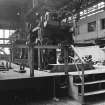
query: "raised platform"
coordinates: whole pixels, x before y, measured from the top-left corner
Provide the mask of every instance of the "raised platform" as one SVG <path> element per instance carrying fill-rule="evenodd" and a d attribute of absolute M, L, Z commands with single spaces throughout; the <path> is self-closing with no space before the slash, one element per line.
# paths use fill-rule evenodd
<path fill-rule="evenodd" d="M 27 71 L 24 73 L 20 73 L 18 72 L 20 68 L 20 66 L 12 63 L 12 67 L 13 69 L 8 70 L 10 71 L 0 71 L 0 80 L 7 80 L 16 79 L 20 79 L 31 78 L 30 75 L 30 69 L 26 67 L 25 70 Z M 60 76 L 64 76 L 65 74 L 65 72 L 54 72 L 56 73 L 52 72 L 46 72 L 51 70 L 48 70 L 42 71 L 34 70 L 34 77 L 32 78 L 43 77 L 47 77 Z M 95 65 L 96 69 L 88 70 L 84 71 L 85 76 L 86 75 L 93 74 L 100 74 L 105 73 L 105 66 L 100 66 L 96 67 Z M 72 72 L 74 71 L 67 73 L 71 76 L 82 75 L 82 71 L 78 71 L 80 72 L 76 71 Z M 61 65 L 65 66 L 62 64 L 61 64 Z M 5 65 L 5 60 L 4 63 Z"/>
<path fill-rule="evenodd" d="M 65 64 L 49 64 L 48 66 L 48 70 L 49 68 L 52 73 L 57 72 L 64 72 L 66 69 L 68 72 L 72 72 L 77 71 L 76 65 L 77 66 L 79 71 L 81 71 L 82 65 L 81 63 L 75 63 L 77 64 L 71 63 L 67 63 L 69 64 L 65 66 Z M 90 70 L 94 69 L 93 65 L 88 64 L 84 64 L 84 69 L 86 70 Z"/>
<path fill-rule="evenodd" d="M 32 93 L 34 97 L 51 97 L 58 96 L 56 97 L 67 96 L 68 94 L 68 89 L 65 85 L 65 82 L 67 79 L 66 80 L 67 76 L 63 73 L 50 73 L 43 71 L 34 70 L 34 75 L 35 73 L 34 77 L 31 78 L 30 76 L 30 72 L 29 68 L 25 68 L 26 72 L 25 73 L 21 73 L 17 72 L 19 71 L 19 65 L 13 64 L 12 63 L 12 68 L 14 69 L 9 69 L 9 71 L 0 71 L 0 95 L 3 92 L 8 92 L 15 94 L 13 93 L 19 94 L 17 93 L 21 94 L 25 94 L 28 95 L 28 94 L 32 95 Z M 4 63 L 5 65 L 5 60 Z"/>
<path fill-rule="evenodd" d="M 81 89 L 82 83 L 81 85 L 80 75 L 82 75 L 82 71 L 74 71 L 67 73 L 70 75 L 65 75 L 65 73 L 63 72 L 55 72 L 57 73 L 51 72 L 46 72 L 51 70 L 42 71 L 34 70 L 34 76 L 32 79 L 30 76 L 30 72 L 29 68 L 25 68 L 26 72 L 24 73 L 19 73 L 19 65 L 13 64 L 12 63 L 12 67 L 13 69 L 8 70 L 10 71 L 0 71 L 0 92 L 7 91 L 25 91 L 22 93 L 27 94 L 34 94 L 34 96 L 49 97 L 54 97 L 54 95 L 58 97 L 59 96 L 71 96 L 76 99 L 77 99 L 78 101 L 81 96 Z M 85 92 L 84 96 L 94 95 L 99 94 L 105 93 L 105 76 L 104 78 L 105 72 L 105 66 L 95 66 L 96 69 L 90 70 L 88 70 L 84 71 L 85 78 Z"/>
<path fill-rule="evenodd" d="M 18 72 L 20 67 L 18 67 L 20 66 L 12 63 L 12 67 L 13 69 L 8 70 L 10 71 L 0 71 L 0 80 L 4 80 L 8 79 L 6 80 L 13 79 L 18 79 L 31 78 L 30 75 L 30 69 L 26 67 L 26 69 L 25 67 L 26 73 L 20 73 Z M 57 76 L 62 76 L 60 75 L 64 76 L 65 74 L 65 72 L 55 72 L 57 73 L 51 72 L 46 72 L 51 70 L 48 70 L 42 71 L 34 70 L 34 78 L 38 77 L 42 77 Z M 86 75 L 90 74 L 94 74 L 105 73 L 105 66 L 99 66 L 95 69 L 89 70 L 87 70 L 83 73 Z M 69 75 L 82 75 L 82 71 L 78 71 L 80 72 L 76 71 L 72 72 L 74 71 L 70 72 L 69 71 Z M 62 65 L 64 66 L 63 63 Z M 5 65 L 5 62 L 4 63 Z"/>

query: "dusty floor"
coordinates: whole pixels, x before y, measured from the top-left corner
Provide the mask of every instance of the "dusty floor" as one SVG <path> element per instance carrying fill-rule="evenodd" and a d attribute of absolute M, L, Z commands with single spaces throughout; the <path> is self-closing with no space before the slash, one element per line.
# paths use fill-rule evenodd
<path fill-rule="evenodd" d="M 48 100 L 46 100 L 42 101 L 44 100 L 40 101 L 41 100 L 37 101 L 27 102 L 24 104 L 16 104 L 19 105 L 83 105 L 81 103 L 69 97 L 70 98 L 67 97 L 65 98 L 61 98 L 57 101 L 56 101 L 52 99 Z M 94 96 L 85 97 L 85 101 L 86 105 L 105 105 L 105 94 L 102 95 Z"/>
<path fill-rule="evenodd" d="M 22 98 L 15 96 L 17 97 L 13 98 L 8 97 L 10 98 L 6 100 L 4 97 L 3 101 L 1 96 L 0 99 L 0 105 L 83 105 L 78 102 L 72 99 L 67 97 L 65 98 L 61 98 L 57 101 L 52 100 L 54 99 L 45 100 L 41 100 L 33 99 L 31 101 L 30 97 L 28 97 L 25 99 L 26 98 Z M 92 96 L 86 97 L 86 101 L 84 102 L 88 103 L 85 105 L 105 105 L 105 94 L 101 95 L 103 94 L 96 96 Z M 2 74 L 1 72 L 1 76 L 3 77 L 8 74 L 10 73 L 10 74 L 14 73 L 13 77 L 14 75 L 15 77 L 18 73 L 17 72 L 9 71 L 7 74 L 3 72 Z M 36 75 L 37 73 L 38 76 L 42 76 L 40 75 L 38 74 L 42 74 L 44 74 L 40 72 L 40 73 L 39 72 L 35 72 Z M 8 76 L 8 78 L 13 78 L 10 76 Z M 45 72 L 45 74 L 43 75 L 49 74 Z M 21 78 L 21 75 L 20 76 Z M 26 76 L 27 78 L 27 75 Z M 18 77 L 19 79 L 19 76 Z"/>
<path fill-rule="evenodd" d="M 83 104 L 80 104 L 80 103 L 76 101 L 71 98 L 65 97 L 67 98 L 60 98 L 60 99 L 56 101 L 52 99 L 46 100 L 34 100 L 36 99 L 32 100 L 34 99 L 30 100 L 31 99 L 25 100 L 21 98 L 21 99 L 16 97 L 16 100 L 12 100 L 11 102 L 5 100 L 5 102 L 4 100 L 2 104 L 0 102 L 0 105 L 81 105 Z M 88 103 L 83 105 L 87 105 L 105 105 L 105 96 L 104 98 L 105 94 L 104 96 L 100 97 L 101 96 L 97 97 L 94 98 L 90 96 L 89 99 L 90 97 L 89 101 L 86 102 Z"/>
<path fill-rule="evenodd" d="M 26 102 L 28 101 L 24 102 L 21 101 L 15 102 L 12 104 L 10 105 L 81 105 L 81 104 L 72 99 L 66 98 L 64 98 L 62 99 L 58 100 L 60 101 L 56 101 L 52 99 L 53 100 L 44 100 L 38 101 Z"/>
<path fill-rule="evenodd" d="M 73 100 L 69 99 L 61 99 L 58 101 L 52 101 L 54 100 L 45 101 L 38 103 L 39 102 L 33 103 L 27 103 L 27 105 L 81 105 L 81 104 Z"/>

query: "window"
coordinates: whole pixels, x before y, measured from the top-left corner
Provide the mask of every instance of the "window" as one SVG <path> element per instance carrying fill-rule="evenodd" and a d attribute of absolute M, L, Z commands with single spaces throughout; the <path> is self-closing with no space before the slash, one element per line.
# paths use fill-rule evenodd
<path fill-rule="evenodd" d="M 12 30 L 0 29 L 0 38 L 9 38 L 11 34 L 12 35 L 15 31 L 16 30 Z M 9 41 L 10 40 L 0 40 L 0 44 L 7 44 Z M 6 53 L 9 54 L 10 54 L 9 48 L 3 48 Z M 1 50 L 1 46 L 0 48 Z"/>
<path fill-rule="evenodd" d="M 104 18 L 102 19 L 101 20 L 101 29 L 105 29 L 105 18 Z"/>
<path fill-rule="evenodd" d="M 92 32 L 96 30 L 96 21 L 95 21 L 88 23 L 88 32 Z"/>
<path fill-rule="evenodd" d="M 77 35 L 81 34 L 80 33 L 80 26 L 77 26 Z"/>
<path fill-rule="evenodd" d="M 105 2 L 101 2 L 88 8 L 81 11 L 80 12 L 80 17 L 83 18 L 83 17 L 86 18 L 86 15 L 89 16 L 93 15 L 91 14 L 96 14 L 102 11 L 105 6 Z M 90 0 L 90 1 L 91 1 L 92 0 Z"/>

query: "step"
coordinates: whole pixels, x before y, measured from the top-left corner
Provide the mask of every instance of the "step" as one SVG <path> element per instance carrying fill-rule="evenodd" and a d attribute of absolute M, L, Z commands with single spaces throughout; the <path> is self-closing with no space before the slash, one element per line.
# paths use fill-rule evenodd
<path fill-rule="evenodd" d="M 4 67 L 0 67 L 0 71 L 5 71 L 8 70 Z"/>
<path fill-rule="evenodd" d="M 0 66 L 0 68 L 4 68 L 6 66 Z"/>
<path fill-rule="evenodd" d="M 9 71 L 6 69 L 1 69 L 0 71 Z"/>
<path fill-rule="evenodd" d="M 100 83 L 104 83 L 105 81 L 105 80 L 98 80 L 98 81 L 86 82 L 85 81 L 84 85 L 88 85 Z M 73 84 L 77 86 L 82 85 L 82 83 L 75 83 Z"/>
<path fill-rule="evenodd" d="M 6 67 L 0 67 L 0 69 L 4 68 Z"/>
<path fill-rule="evenodd" d="M 5 69 L 7 68 L 3 67 L 1 68 L 0 69 Z"/>
<path fill-rule="evenodd" d="M 105 73 L 105 69 L 95 69 L 93 70 L 88 70 L 84 71 L 84 75 L 96 75 Z M 76 71 L 74 72 L 69 72 L 69 75 L 75 76 L 79 76 L 82 75 L 82 71 L 78 71 L 80 72 Z"/>
<path fill-rule="evenodd" d="M 84 93 L 84 96 L 95 95 L 105 93 L 105 89 L 101 90 L 99 90 L 90 92 Z M 81 93 L 80 95 L 82 95 Z"/>

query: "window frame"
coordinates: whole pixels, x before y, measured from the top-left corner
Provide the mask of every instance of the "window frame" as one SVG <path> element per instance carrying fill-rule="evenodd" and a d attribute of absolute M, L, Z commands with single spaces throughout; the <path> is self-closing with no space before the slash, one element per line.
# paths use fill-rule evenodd
<path fill-rule="evenodd" d="M 89 22 L 87 25 L 87 31 L 90 32 L 95 32 L 96 30 L 96 19 L 95 21 Z M 93 29 L 91 25 L 95 26 L 93 27 Z M 91 26 L 90 28 L 88 27 Z"/>
<path fill-rule="evenodd" d="M 101 18 L 100 21 L 100 29 L 103 30 L 105 29 L 105 17 L 103 18 Z M 102 22 L 104 19 L 104 24 L 102 24 Z"/>

